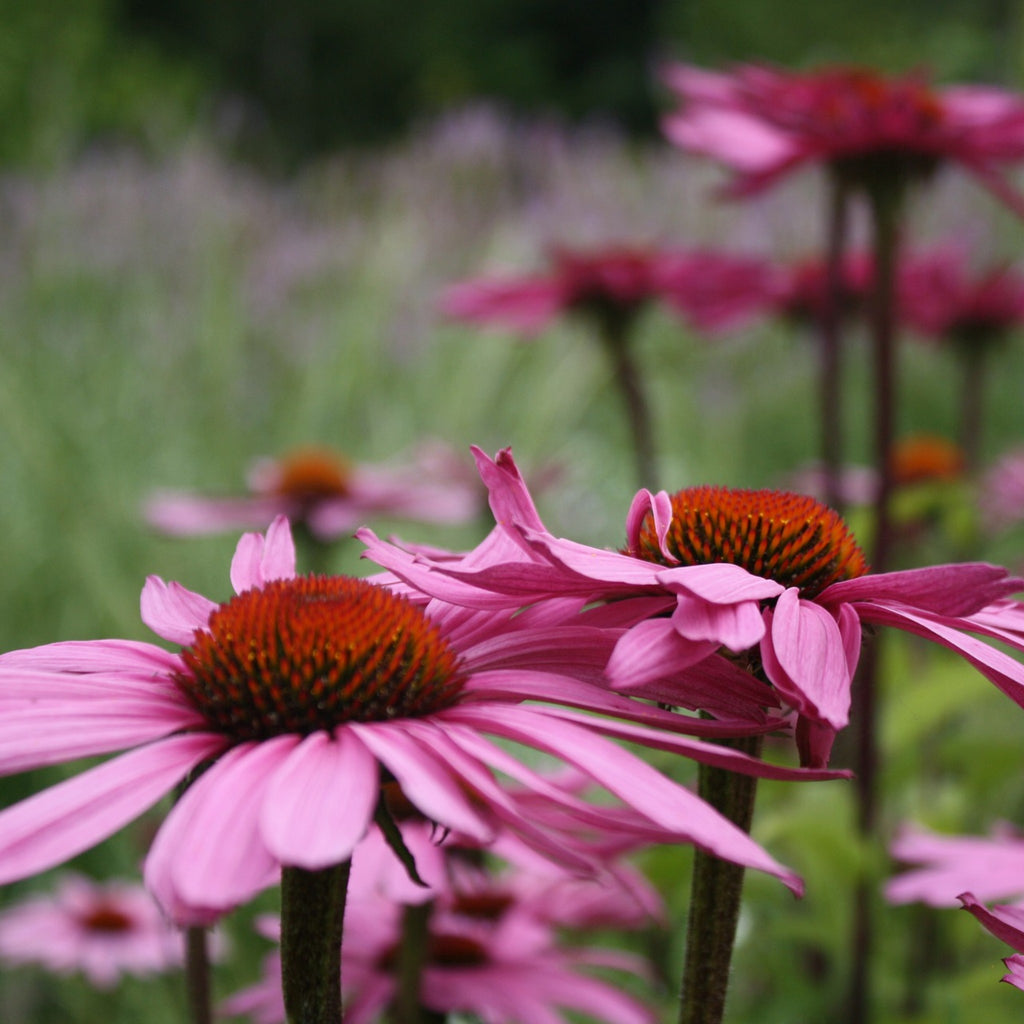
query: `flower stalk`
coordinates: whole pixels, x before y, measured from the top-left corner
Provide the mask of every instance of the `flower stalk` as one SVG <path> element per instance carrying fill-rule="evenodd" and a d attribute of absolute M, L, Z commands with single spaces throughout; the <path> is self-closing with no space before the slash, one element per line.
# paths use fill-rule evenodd
<path fill-rule="evenodd" d="M 679 1024 L 720 1024 L 724 1016 L 731 960 L 740 910 L 745 869 L 739 865 L 722 860 L 697 848 L 695 854 L 680 1007 Z M 756 778 L 701 764 L 699 772 L 699 795 L 731 821 L 748 833 L 751 827 L 756 793 Z M 763 736 L 721 741 L 724 745 L 755 757 L 760 755 Z"/>
<path fill-rule="evenodd" d="M 185 980 L 187 1000 L 192 1024 L 212 1024 L 210 965 L 207 928 L 200 926 L 191 926 L 184 930 L 185 954 Z"/>
<path fill-rule="evenodd" d="M 341 864 L 316 871 L 287 866 L 282 868 L 281 952 L 284 1001 L 288 1024 L 339 1024 L 342 1020 L 341 979 L 341 941 L 350 865 L 350 860 Z"/>
<path fill-rule="evenodd" d="M 629 424 L 636 474 L 639 487 L 655 491 L 658 487 L 650 409 L 641 373 L 631 351 L 631 329 L 635 314 L 611 310 L 599 316 L 599 333 L 611 360 L 614 379 L 625 406 Z"/>

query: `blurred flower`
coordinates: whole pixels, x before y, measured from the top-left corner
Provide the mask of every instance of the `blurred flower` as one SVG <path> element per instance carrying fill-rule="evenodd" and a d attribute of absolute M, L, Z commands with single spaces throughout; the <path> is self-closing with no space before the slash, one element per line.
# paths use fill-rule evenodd
<path fill-rule="evenodd" d="M 484 589 L 513 606 L 572 596 L 591 602 L 607 600 L 621 622 L 633 608 L 634 621 L 618 641 L 605 672 L 616 690 L 680 706 L 736 715 L 781 701 L 798 713 L 797 738 L 803 764 L 826 765 L 835 733 L 847 724 L 852 681 L 866 625 L 890 625 L 946 646 L 962 655 L 1013 700 L 1024 707 L 1024 664 L 968 634 L 980 633 L 1024 651 L 1024 611 L 1008 597 L 1024 587 L 1003 568 L 983 563 L 952 564 L 872 575 L 852 535 L 838 515 L 814 499 L 785 492 L 696 487 L 670 494 L 638 491 L 626 518 L 627 547 L 617 553 L 554 537 L 544 526 L 508 449 L 494 460 L 475 450 L 497 524 L 490 538 L 463 564 L 403 558 L 377 541 L 370 555 L 400 575 L 452 601 L 474 602 Z M 757 675 L 742 670 L 747 665 L 761 668 Z"/>
<path fill-rule="evenodd" d="M 379 802 L 382 772 L 427 819 L 488 843 L 501 825 L 586 871 L 588 862 L 527 820 L 494 777 L 494 770 L 551 796 L 551 787 L 506 750 L 485 739 L 488 733 L 542 750 L 571 765 L 662 829 L 726 858 L 767 871 L 797 889 L 799 880 L 699 798 L 600 734 L 624 728 L 630 739 L 758 775 L 794 775 L 678 733 L 746 735 L 766 728 L 761 722 L 699 723 L 608 692 L 594 684 L 619 632 L 613 613 L 592 621 L 579 602 L 560 602 L 523 614 L 469 611 L 420 596 L 416 603 L 375 582 L 347 577 L 295 576 L 295 548 L 283 516 L 266 533 L 242 536 L 230 568 L 236 596 L 220 605 L 179 585 L 150 576 L 142 592 L 142 619 L 159 637 L 184 646 L 178 655 L 153 644 L 116 640 L 59 643 L 0 655 L 0 771 L 6 774 L 129 748 L 127 752 L 0 812 L 0 885 L 47 869 L 102 841 L 203 767 L 159 828 L 145 864 L 146 883 L 175 921 L 206 923 L 277 880 L 282 865 L 315 871 L 346 861 L 366 833 Z M 600 719 L 575 707 L 639 723 Z"/>
<path fill-rule="evenodd" d="M 478 515 L 480 501 L 479 488 L 437 472 L 440 467 L 437 448 L 432 445 L 405 468 L 353 463 L 327 448 L 309 447 L 297 449 L 278 459 L 261 459 L 253 465 L 248 476 L 249 495 L 235 498 L 206 497 L 179 492 L 157 492 L 146 502 L 144 512 L 147 521 L 161 531 L 177 536 L 254 528 L 266 528 L 278 514 L 287 516 L 294 524 L 305 524 L 317 539 L 325 541 L 349 534 L 369 517 L 391 517 L 438 523 L 464 523 Z"/>
<path fill-rule="evenodd" d="M 122 974 L 148 975 L 181 967 L 184 957 L 183 935 L 169 926 L 150 896 L 141 886 L 120 882 L 95 883 L 81 875 L 69 874 L 59 880 L 53 895 L 36 895 L 0 912 L 0 958 L 9 964 L 36 963 L 60 975 L 80 971 L 95 987 L 108 988 L 115 984 Z"/>
<path fill-rule="evenodd" d="M 715 158 L 736 173 L 728 192 L 743 197 L 765 189 L 790 172 L 811 163 L 824 163 L 843 179 L 861 186 L 882 176 L 899 180 L 927 176 L 945 161 L 956 162 L 1017 213 L 1024 213 L 1024 200 L 1001 175 L 1003 165 L 1024 159 L 1024 99 L 1004 90 L 982 86 L 932 87 L 922 74 L 887 77 L 867 68 L 835 67 L 809 72 L 793 72 L 765 66 L 742 65 L 729 73 L 708 72 L 688 65 L 671 65 L 663 76 L 684 105 L 665 119 L 664 130 L 669 139 L 682 148 Z"/>
<path fill-rule="evenodd" d="M 551 929 L 512 902 L 502 899 L 500 913 L 464 913 L 457 903 L 439 903 L 431 915 L 420 992 L 421 1007 L 438 1015 L 469 1014 L 493 1024 L 518 1024 L 522 1021 L 564 1023 L 563 1011 L 574 1011 L 609 1024 L 654 1024 L 655 1014 L 615 985 L 584 973 L 587 966 L 610 967 L 645 977 L 647 965 L 639 958 L 620 951 L 560 947 Z M 387 1011 L 398 991 L 397 967 L 402 933 L 400 907 L 384 901 L 355 897 L 347 903 L 342 950 L 342 975 L 346 1024 L 368 1024 Z M 248 1014 L 258 1024 L 276 1024 L 285 1020 L 281 991 L 280 957 L 275 953 L 265 960 L 263 980 L 230 998 L 220 1009 L 227 1015 Z M 261 931 L 272 933 L 272 922 L 263 921 Z M 481 898 L 477 912 L 486 905 Z"/>
<path fill-rule="evenodd" d="M 1024 837 L 1010 825 L 1000 824 L 988 837 L 944 835 L 909 826 L 903 827 L 890 847 L 890 854 L 895 860 L 917 866 L 890 879 L 885 888 L 885 898 L 891 903 L 921 902 L 938 907 L 955 906 L 960 893 L 969 890 L 982 900 L 1009 899 L 1024 895 Z"/>
<path fill-rule="evenodd" d="M 892 473 L 894 485 L 898 487 L 927 482 L 955 481 L 963 476 L 965 465 L 963 451 L 958 445 L 939 435 L 915 434 L 900 439 L 895 445 L 892 452 Z"/>
<path fill-rule="evenodd" d="M 472 323 L 504 327 L 529 337 L 544 331 L 561 313 L 572 312 L 604 321 L 610 318 L 628 322 L 647 304 L 662 300 L 699 331 L 711 333 L 737 328 L 758 312 L 771 285 L 770 267 L 761 260 L 708 250 L 661 249 L 620 246 L 586 251 L 555 247 L 550 253 L 551 269 L 548 274 L 519 277 L 473 279 L 452 285 L 441 295 L 440 308 L 447 316 Z"/>
<path fill-rule="evenodd" d="M 988 529 L 995 531 L 1007 529 L 1024 521 L 1024 448 L 1017 448 L 1003 454 L 985 473 L 981 479 L 979 491 L 979 503 L 983 519 Z"/>
<path fill-rule="evenodd" d="M 933 252 L 917 255 L 906 261 L 901 271 L 901 297 L 904 317 L 911 327 L 926 336 L 964 346 L 971 349 L 1000 340 L 1009 332 L 1024 326 L 1024 274 L 1012 266 L 997 266 L 979 273 L 968 267 L 968 254 L 962 247 L 947 246 Z"/>
<path fill-rule="evenodd" d="M 792 263 L 779 269 L 776 286 L 773 292 L 772 303 L 778 314 L 799 324 L 817 326 L 823 321 L 829 300 L 827 268 L 824 259 L 813 257 Z M 866 311 L 874 284 L 873 263 L 871 256 L 867 252 L 854 251 L 845 256 L 841 264 L 838 301 L 840 317 L 845 319 L 860 315 Z"/>
<path fill-rule="evenodd" d="M 994 907 L 989 910 L 981 904 L 971 892 L 964 892 L 958 897 L 964 909 L 970 913 L 991 933 L 1014 948 L 1018 953 L 1003 960 L 1009 972 L 1000 980 L 1024 990 L 1024 956 L 1019 954 L 1024 954 L 1024 902 Z"/>

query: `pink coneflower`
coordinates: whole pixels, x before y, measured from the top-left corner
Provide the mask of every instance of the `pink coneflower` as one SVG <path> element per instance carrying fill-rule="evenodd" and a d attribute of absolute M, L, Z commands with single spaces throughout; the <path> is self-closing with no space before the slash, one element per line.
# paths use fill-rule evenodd
<path fill-rule="evenodd" d="M 890 846 L 890 854 L 896 860 L 916 866 L 890 879 L 885 888 L 886 900 L 895 904 L 922 902 L 935 907 L 955 906 L 960 893 L 968 890 L 984 901 L 1015 898 L 1024 894 L 1024 837 L 1013 827 L 1002 824 L 986 837 L 936 834 L 917 827 L 905 827 Z"/>
<path fill-rule="evenodd" d="M 697 722 L 618 697 L 588 682 L 608 656 L 619 630 L 577 613 L 579 602 L 557 602 L 525 615 L 479 613 L 424 599 L 422 608 L 369 581 L 342 577 L 297 577 L 291 532 L 282 517 L 266 533 L 243 536 L 230 569 L 237 596 L 220 605 L 175 583 L 150 577 L 142 593 L 142 618 L 160 637 L 184 646 L 179 654 L 151 644 L 116 640 L 59 643 L 0 656 L 0 699 L 4 704 L 0 765 L 5 774 L 119 750 L 128 752 L 0 812 L 0 884 L 45 870 L 98 843 L 158 801 L 194 770 L 205 767 L 161 824 L 145 866 L 148 883 L 166 910 L 190 923 L 210 919 L 274 882 L 282 864 L 315 871 L 347 859 L 367 831 L 379 799 L 381 773 L 397 782 L 405 796 L 427 819 L 487 842 L 501 823 L 546 850 L 551 844 L 495 783 L 492 767 L 551 796 L 551 787 L 484 734 L 532 745 L 571 764 L 663 829 L 797 884 L 793 875 L 689 792 L 600 735 L 609 732 L 754 774 L 782 778 L 802 776 L 651 725 L 709 735 L 743 735 L 773 727 L 771 721 Z M 573 707 L 605 712 L 640 724 L 592 717 Z M 540 698 L 546 707 L 520 703 Z"/>
<path fill-rule="evenodd" d="M 970 913 L 992 934 L 1013 947 L 1017 952 L 1003 961 L 1009 971 L 1001 980 L 1024 991 L 1024 954 L 1024 923 L 1024 902 L 987 908 L 970 892 L 964 892 L 958 897 L 964 909 Z"/>
<path fill-rule="evenodd" d="M 95 883 L 81 875 L 69 874 L 60 879 L 53 895 L 35 895 L 0 912 L 0 958 L 9 964 L 37 964 L 59 975 L 80 972 L 94 987 L 110 988 L 125 974 L 150 975 L 181 967 L 185 953 L 182 934 L 170 927 L 149 894 L 139 885 L 120 882 Z"/>
<path fill-rule="evenodd" d="M 562 948 L 547 927 L 505 905 L 500 916 L 460 913 L 457 906 L 439 905 L 431 916 L 420 983 L 419 1005 L 435 1014 L 469 1014 L 493 1024 L 519 1024 L 527 1021 L 566 1024 L 566 1012 L 574 1011 L 608 1024 L 654 1024 L 654 1013 L 612 983 L 587 975 L 586 967 L 610 967 L 645 976 L 645 965 L 641 959 L 619 951 Z M 380 1019 L 399 994 L 397 970 L 401 940 L 400 907 L 378 900 L 354 898 L 349 905 L 342 950 L 343 980 L 346 996 L 345 1024 L 365 1024 Z M 278 1024 L 286 1019 L 281 998 L 280 958 L 272 953 L 265 962 L 263 980 L 230 998 L 221 1008 L 227 1015 L 247 1015 L 258 1024 Z M 272 936 L 273 922 L 263 920 L 260 931 Z"/>
<path fill-rule="evenodd" d="M 815 257 L 799 260 L 778 270 L 771 303 L 778 314 L 799 324 L 817 326 L 824 320 L 830 303 L 835 303 L 841 320 L 866 313 L 874 283 L 873 262 L 869 253 L 855 251 L 844 255 L 839 271 L 838 295 L 834 297 L 830 295 L 828 267 L 823 259 Z"/>
<path fill-rule="evenodd" d="M 545 274 L 470 279 L 450 286 L 440 297 L 440 308 L 448 317 L 485 326 L 502 327 L 530 337 L 548 328 L 560 314 L 573 313 L 600 319 L 611 317 L 628 320 L 651 302 L 665 301 L 696 328 L 710 333 L 737 327 L 758 311 L 760 299 L 771 287 L 771 274 L 763 260 L 708 250 L 663 249 L 634 246 L 613 246 L 592 251 L 555 247 L 550 254 L 551 269 Z"/>
<path fill-rule="evenodd" d="M 262 459 L 253 464 L 248 476 L 249 495 L 225 499 L 171 491 L 155 493 L 146 503 L 144 513 L 151 525 L 168 534 L 183 535 L 265 528 L 280 514 L 305 527 L 319 540 L 328 541 L 347 535 L 369 518 L 378 517 L 442 523 L 465 523 L 479 514 L 479 491 L 463 482 L 430 474 L 438 465 L 436 450 L 424 449 L 424 457 L 403 468 L 354 463 L 334 451 L 320 447 L 302 447 L 276 459 Z"/>
<path fill-rule="evenodd" d="M 664 80 L 684 104 L 681 110 L 666 117 L 663 127 L 669 139 L 682 148 L 715 158 L 735 173 L 728 192 L 741 197 L 759 192 L 794 170 L 813 163 L 825 163 L 842 176 L 859 184 L 878 174 L 905 178 L 927 175 L 945 162 L 956 162 L 1017 213 L 1024 213 L 1024 201 L 1001 174 L 1004 165 L 1024 159 L 1024 99 L 1005 90 L 982 86 L 933 87 L 922 74 L 887 77 L 867 68 L 837 67 L 802 73 L 764 66 L 742 66 L 729 73 L 710 72 L 683 64 L 668 67 Z"/>
<path fill-rule="evenodd" d="M 401 576 L 452 601 L 481 601 L 480 591 L 492 591 L 491 603 L 527 604 L 557 595 L 613 601 L 621 616 L 634 603 L 637 621 L 618 642 L 606 670 L 613 688 L 670 702 L 673 686 L 680 686 L 680 706 L 692 706 L 692 688 L 701 675 L 731 682 L 748 675 L 736 663 L 758 665 L 765 681 L 760 702 L 769 702 L 769 691 L 799 714 L 798 739 L 805 764 L 826 764 L 834 734 L 847 723 L 851 684 L 865 625 L 891 625 L 955 650 L 1016 702 L 1024 707 L 1024 665 L 969 633 L 979 633 L 1024 651 L 1018 620 L 998 622 L 991 613 L 1019 606 L 1006 600 L 1024 585 L 1002 568 L 983 563 L 954 564 L 872 575 L 854 538 L 839 516 L 814 499 L 785 492 L 699 487 L 668 494 L 639 491 L 629 511 L 623 551 L 600 550 L 553 536 L 544 526 L 508 449 L 494 460 L 475 450 L 498 525 L 495 538 L 463 565 L 405 557 L 366 534 L 374 558 Z"/>

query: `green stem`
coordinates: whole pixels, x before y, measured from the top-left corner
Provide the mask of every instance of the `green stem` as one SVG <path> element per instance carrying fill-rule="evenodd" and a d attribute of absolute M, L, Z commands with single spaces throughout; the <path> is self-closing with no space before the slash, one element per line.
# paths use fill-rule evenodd
<path fill-rule="evenodd" d="M 422 904 L 404 906 L 402 920 L 402 935 L 397 968 L 397 989 L 390 1016 L 391 1024 L 430 1024 L 445 1018 L 424 1008 L 421 1003 L 421 983 L 429 948 L 429 931 L 434 902 L 428 901 Z"/>
<path fill-rule="evenodd" d="M 184 935 L 186 959 L 185 968 L 186 993 L 192 1024 L 212 1024 L 210 969 L 207 928 L 193 926 L 185 929 Z"/>
<path fill-rule="evenodd" d="M 633 358 L 630 344 L 633 316 L 607 316 L 600 318 L 600 334 L 612 362 L 614 379 L 625 405 L 630 429 L 638 486 L 654 491 L 658 488 L 657 473 L 655 464 L 653 434 L 649 405 L 639 367 Z"/>
<path fill-rule="evenodd" d="M 339 1024 L 342 1020 L 341 981 L 341 943 L 350 861 L 317 872 L 289 866 L 282 869 L 281 891 L 282 895 L 281 948 L 283 990 L 287 1024 Z"/>
<path fill-rule="evenodd" d="M 843 509 L 841 479 L 843 456 L 842 406 L 842 327 L 845 287 L 844 262 L 848 231 L 848 188 L 839 176 L 833 176 L 829 185 L 826 251 L 826 297 L 819 324 L 820 338 L 820 395 L 822 460 L 824 475 L 824 495 L 827 504 L 842 515 Z"/>
<path fill-rule="evenodd" d="M 741 904 L 745 868 L 697 849 L 695 854 L 683 976 L 679 1024 L 720 1024 L 724 1016 L 731 961 Z M 699 795 L 728 819 L 748 833 L 752 821 L 756 792 L 756 778 L 701 764 L 699 772 Z M 757 757 L 761 751 L 762 736 L 727 740 L 722 744 Z"/>

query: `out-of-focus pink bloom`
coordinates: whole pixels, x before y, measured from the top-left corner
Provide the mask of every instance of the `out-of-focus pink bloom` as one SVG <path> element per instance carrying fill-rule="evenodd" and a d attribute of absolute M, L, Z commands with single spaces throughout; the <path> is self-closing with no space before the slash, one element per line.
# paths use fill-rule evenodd
<path fill-rule="evenodd" d="M 890 854 L 896 860 L 917 866 L 890 879 L 885 888 L 886 900 L 895 904 L 922 902 L 936 907 L 955 906 L 960 893 L 969 890 L 982 901 L 1011 899 L 1024 895 L 1024 839 L 1016 829 L 1006 824 L 998 826 L 989 837 L 942 835 L 916 827 L 904 827 L 890 847 Z"/>
<path fill-rule="evenodd" d="M 1024 902 L 987 908 L 970 892 L 964 892 L 958 897 L 964 909 L 970 913 L 991 933 L 1014 948 L 1018 953 L 1003 960 L 1009 972 L 1000 980 L 1024 991 L 1024 956 L 1019 955 L 1024 953 Z"/>
<path fill-rule="evenodd" d="M 500 327 L 530 337 L 542 332 L 561 314 L 571 312 L 618 323 L 627 322 L 647 304 L 663 300 L 696 329 L 709 334 L 738 328 L 759 312 L 773 283 L 770 269 L 762 260 L 707 250 L 660 249 L 620 246 L 588 252 L 555 247 L 550 254 L 551 270 L 546 274 L 504 278 L 477 278 L 452 285 L 440 296 L 440 309 L 447 316 L 475 324 Z"/>
<path fill-rule="evenodd" d="M 403 578 L 455 603 L 481 601 L 481 591 L 491 591 L 490 604 L 523 605 L 572 596 L 589 601 L 608 601 L 620 621 L 633 610 L 634 621 L 617 643 L 605 673 L 614 689 L 689 708 L 736 710 L 743 703 L 768 706 L 778 699 L 798 713 L 797 738 L 804 764 L 826 765 L 835 733 L 847 724 L 851 686 L 866 625 L 891 625 L 954 650 L 1015 701 L 1024 707 L 1024 664 L 971 634 L 982 634 L 1024 651 L 1021 606 L 1007 599 L 1024 585 L 1003 568 L 983 563 L 953 564 L 871 575 L 856 542 L 838 515 L 812 498 L 783 492 L 701 487 L 675 493 L 638 491 L 627 516 L 625 549 L 616 553 L 553 536 L 544 526 L 508 449 L 494 459 L 474 450 L 497 523 L 494 533 L 461 564 L 406 556 L 363 531 L 373 558 Z M 723 653 L 750 654 L 763 666 L 763 681 L 747 673 Z"/>
<path fill-rule="evenodd" d="M 917 255 L 905 262 L 900 271 L 900 290 L 903 315 L 909 325 L 925 336 L 954 342 L 969 347 L 996 341 L 1024 325 L 1024 274 L 1010 265 L 998 266 L 979 273 L 969 266 L 967 251 L 960 247 L 947 246 L 930 253 Z"/>
<path fill-rule="evenodd" d="M 140 885 L 117 882 L 95 883 L 81 875 L 69 874 L 59 880 L 53 894 L 32 896 L 0 913 L 0 959 L 9 964 L 37 964 L 59 974 L 81 972 L 91 984 L 104 989 L 113 986 L 123 974 L 148 975 L 175 969 L 183 963 L 184 946 L 182 934 L 169 926 L 151 897 Z"/>
<path fill-rule="evenodd" d="M 295 575 L 295 547 L 283 516 L 263 535 L 243 535 L 230 568 L 236 596 L 220 605 L 182 586 L 150 576 L 142 593 L 142 619 L 158 636 L 184 648 L 176 654 L 154 644 L 116 640 L 59 643 L 0 655 L 0 773 L 7 774 L 118 751 L 128 751 L 0 812 L 0 885 L 43 871 L 98 843 L 157 802 L 200 764 L 207 767 L 178 800 L 156 834 L 145 865 L 146 883 L 169 914 L 182 923 L 206 923 L 277 881 L 282 864 L 315 871 L 347 860 L 370 828 L 383 780 L 393 781 L 423 817 L 487 844 L 504 827 L 552 856 L 587 871 L 592 865 L 528 819 L 494 776 L 498 773 L 571 807 L 582 822 L 599 823 L 604 810 L 562 793 L 490 736 L 536 748 L 571 766 L 665 833 L 747 866 L 763 869 L 799 890 L 800 880 L 706 803 L 603 735 L 610 733 L 738 771 L 777 778 L 827 777 L 769 765 L 716 744 L 684 736 L 750 735 L 773 727 L 772 721 L 689 721 L 594 684 L 622 629 L 614 611 L 591 616 L 580 601 L 558 601 L 521 614 L 460 608 L 419 595 L 415 602 L 376 582 L 348 577 Z"/>
<path fill-rule="evenodd" d="M 441 523 L 470 522 L 479 512 L 481 501 L 479 488 L 438 474 L 439 464 L 436 449 L 424 448 L 422 456 L 403 468 L 351 463 L 339 454 L 321 447 L 299 448 L 278 459 L 261 459 L 252 465 L 248 478 L 249 495 L 232 498 L 207 497 L 180 492 L 157 492 L 146 503 L 143 511 L 148 522 L 161 531 L 178 536 L 250 529 L 264 529 L 280 514 L 296 524 L 304 524 L 318 539 L 328 541 L 350 533 L 369 518 L 382 517 Z"/>
<path fill-rule="evenodd" d="M 983 475 L 979 489 L 979 504 L 984 522 L 991 531 L 1004 530 L 1024 522 L 1024 448 L 1017 448 L 1003 454 Z"/>
<path fill-rule="evenodd" d="M 922 74 L 887 77 L 865 67 L 832 67 L 806 73 L 764 66 L 743 65 L 724 74 L 681 64 L 668 67 L 663 78 L 682 102 L 682 108 L 664 119 L 666 137 L 683 149 L 713 157 L 735 173 L 728 192 L 739 197 L 761 192 L 787 174 L 809 164 L 825 164 L 853 181 L 862 182 L 879 174 L 902 178 L 926 175 L 945 162 L 957 163 L 1018 214 L 1024 213 L 1024 200 L 1001 174 L 1005 165 L 1024 159 L 1024 98 L 997 88 L 981 86 L 933 87 Z"/>
<path fill-rule="evenodd" d="M 616 950 L 561 948 L 549 928 L 504 900 L 487 903 L 482 899 L 473 913 L 463 913 L 457 905 L 439 904 L 432 911 L 419 999 L 422 1007 L 439 1014 L 469 1014 L 493 1024 L 520 1024 L 524 1022 L 566 1023 L 565 1011 L 574 1011 L 608 1024 L 654 1024 L 654 1012 L 613 984 L 586 974 L 587 966 L 613 968 L 644 977 L 648 973 L 642 959 Z M 394 904 L 359 897 L 348 900 L 342 949 L 342 977 L 346 1024 L 369 1024 L 385 1012 L 396 995 L 398 951 L 402 931 L 400 909 Z M 280 956 L 274 953 L 265 960 L 264 976 L 258 983 L 230 998 L 220 1009 L 228 1015 L 248 1014 L 256 1024 L 278 1024 L 285 1019 L 281 990 Z M 261 930 L 270 933 L 270 923 L 263 922 Z"/>
<path fill-rule="evenodd" d="M 772 299 L 774 308 L 782 316 L 798 323 L 816 325 L 822 321 L 831 300 L 828 289 L 828 277 L 826 263 L 820 258 L 807 258 L 778 269 Z M 873 261 L 868 253 L 855 251 L 845 255 L 840 268 L 838 311 L 841 318 L 851 318 L 866 311 L 874 284 Z"/>

